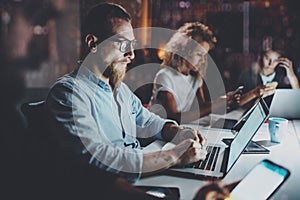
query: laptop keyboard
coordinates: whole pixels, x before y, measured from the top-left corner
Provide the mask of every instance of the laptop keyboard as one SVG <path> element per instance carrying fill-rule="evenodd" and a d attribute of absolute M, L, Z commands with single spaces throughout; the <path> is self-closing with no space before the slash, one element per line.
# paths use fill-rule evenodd
<path fill-rule="evenodd" d="M 205 159 L 205 160 L 202 161 L 202 160 L 195 163 L 190 164 L 190 165 L 184 167 L 190 167 L 198 169 L 214 171 L 219 152 L 220 152 L 220 147 L 208 146 L 207 147 L 207 155 Z"/>

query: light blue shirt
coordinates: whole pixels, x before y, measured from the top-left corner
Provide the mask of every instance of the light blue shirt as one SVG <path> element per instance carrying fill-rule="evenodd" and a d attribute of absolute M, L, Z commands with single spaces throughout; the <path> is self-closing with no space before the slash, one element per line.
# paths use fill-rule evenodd
<path fill-rule="evenodd" d="M 89 163 L 95 165 L 104 170 L 118 174 L 130 181 L 136 181 L 140 176 L 142 167 L 143 157 L 142 151 L 137 137 L 145 138 L 153 136 L 161 139 L 161 131 L 165 123 L 171 120 L 165 120 L 150 112 L 142 106 L 141 102 L 130 90 L 123 82 L 113 92 L 107 84 L 98 78 L 88 69 L 84 67 L 80 67 L 79 69 L 59 79 L 52 88 L 47 98 L 46 103 L 50 109 L 56 120 L 63 128 L 68 133 L 75 137 L 80 139 L 83 145 L 75 145 L 65 136 L 60 137 L 62 143 L 65 151 L 80 151 L 82 155 L 90 154 Z"/>

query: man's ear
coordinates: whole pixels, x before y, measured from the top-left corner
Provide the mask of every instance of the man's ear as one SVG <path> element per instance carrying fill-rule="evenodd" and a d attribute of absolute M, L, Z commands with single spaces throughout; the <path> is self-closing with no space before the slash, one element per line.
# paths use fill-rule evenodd
<path fill-rule="evenodd" d="M 95 53 L 97 50 L 97 46 L 96 42 L 97 40 L 96 36 L 95 36 L 92 34 L 88 34 L 85 39 L 85 41 L 87 45 L 91 52 Z"/>

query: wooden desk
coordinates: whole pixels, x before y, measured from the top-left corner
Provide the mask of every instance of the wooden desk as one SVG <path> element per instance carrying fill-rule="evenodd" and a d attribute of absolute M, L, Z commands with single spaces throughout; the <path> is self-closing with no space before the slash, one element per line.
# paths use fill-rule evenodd
<path fill-rule="evenodd" d="M 253 140 L 261 144 L 270 150 L 270 154 L 242 154 L 231 170 L 221 182 L 227 184 L 242 179 L 250 169 L 252 169 L 255 164 L 266 158 L 271 160 L 286 167 L 291 171 L 291 175 L 285 183 L 275 194 L 272 199 L 299 199 L 300 193 L 300 149 L 297 138 L 294 125 L 290 120 L 286 136 L 280 144 L 269 143 L 268 123 L 264 123 L 256 134 Z M 155 176 L 142 179 L 137 182 L 136 185 L 164 186 L 169 187 L 176 187 L 180 188 L 181 200 L 189 200 L 193 198 L 198 189 L 207 183 L 205 181 L 161 175 L 162 176 Z M 153 149 L 161 147 L 162 143 L 161 142 L 157 142 L 152 145 Z M 221 135 L 220 138 L 230 136 L 230 132 Z M 207 135 L 209 141 L 215 138 L 217 136 Z M 204 128 L 201 132 L 205 132 Z"/>

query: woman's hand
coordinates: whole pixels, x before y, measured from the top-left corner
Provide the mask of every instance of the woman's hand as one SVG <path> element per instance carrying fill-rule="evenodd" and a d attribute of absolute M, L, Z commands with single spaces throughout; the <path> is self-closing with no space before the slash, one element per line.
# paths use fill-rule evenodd
<path fill-rule="evenodd" d="M 250 91 L 251 92 L 252 92 L 254 96 L 259 97 L 263 97 L 263 98 L 271 95 L 275 93 L 276 89 L 276 85 L 274 88 L 274 85 L 268 84 L 264 85 L 258 86 L 257 87 Z"/>
<path fill-rule="evenodd" d="M 288 78 L 289 77 L 295 76 L 294 70 L 293 69 L 293 65 L 292 61 L 287 58 L 280 58 L 276 61 L 278 61 L 278 66 L 281 67 L 285 68 Z"/>
<path fill-rule="evenodd" d="M 279 67 L 281 67 L 285 68 L 287 76 L 293 89 L 298 89 L 300 88 L 298 79 L 294 72 L 293 65 L 292 61 L 287 58 L 280 58 L 278 59 Z"/>
<path fill-rule="evenodd" d="M 230 106 L 235 104 L 238 105 L 240 103 L 241 93 L 242 92 L 230 91 L 227 93 L 226 94 L 227 105 Z"/>

